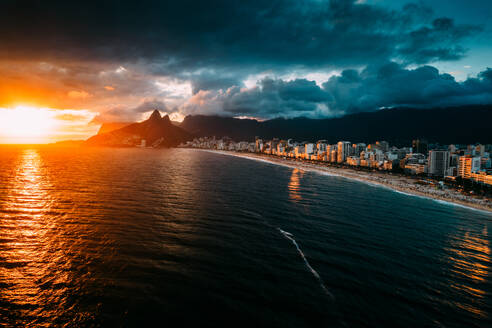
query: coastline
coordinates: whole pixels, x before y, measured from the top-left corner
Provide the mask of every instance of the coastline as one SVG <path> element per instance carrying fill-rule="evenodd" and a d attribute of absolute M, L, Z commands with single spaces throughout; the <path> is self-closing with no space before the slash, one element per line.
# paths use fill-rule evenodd
<path fill-rule="evenodd" d="M 450 205 L 463 207 L 469 209 L 492 214 L 492 202 L 489 200 L 485 200 L 462 194 L 458 191 L 449 189 L 443 190 L 438 190 L 429 186 L 420 185 L 416 185 L 414 180 L 408 177 L 391 175 L 379 172 L 363 172 L 348 168 L 329 167 L 315 164 L 276 157 L 251 153 L 245 153 L 206 149 L 188 148 L 202 151 L 248 159 L 301 170 L 314 172 L 320 174 L 340 177 L 380 187 L 386 188 L 395 192 L 402 193 L 409 196 L 422 197 Z"/>

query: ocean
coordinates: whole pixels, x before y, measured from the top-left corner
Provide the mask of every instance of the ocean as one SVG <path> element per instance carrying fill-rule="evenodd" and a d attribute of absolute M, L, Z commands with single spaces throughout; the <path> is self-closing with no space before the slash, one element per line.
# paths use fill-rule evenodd
<path fill-rule="evenodd" d="M 381 187 L 262 162 L 190 149 L 123 149 L 59 148 L 44 146 L 0 146 L 0 326 L 129 327 L 139 326 L 262 327 L 492 327 L 492 301 L 491 249 L 492 215 L 478 211 L 396 192 Z"/>

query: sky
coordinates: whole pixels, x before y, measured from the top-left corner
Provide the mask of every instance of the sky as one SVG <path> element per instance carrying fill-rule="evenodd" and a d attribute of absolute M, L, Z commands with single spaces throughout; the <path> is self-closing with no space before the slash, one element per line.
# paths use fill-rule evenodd
<path fill-rule="evenodd" d="M 326 118 L 396 106 L 430 107 L 492 103 L 492 1 L 459 1 L 341 0 L 201 1 L 46 1 L 2 0 L 0 4 L 0 120 L 6 121 L 15 110 L 18 117 L 38 117 L 34 113 L 45 113 L 51 123 L 62 127 L 54 138 L 83 138 L 93 133 L 101 122 L 129 122 L 143 119 L 153 108 L 169 114 L 174 120 L 181 120 L 187 115 L 203 114 L 266 119 L 278 117 L 299 117 Z"/>

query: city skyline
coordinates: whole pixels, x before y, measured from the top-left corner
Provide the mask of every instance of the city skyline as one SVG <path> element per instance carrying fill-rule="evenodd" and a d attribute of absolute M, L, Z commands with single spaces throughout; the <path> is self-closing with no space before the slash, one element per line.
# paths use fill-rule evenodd
<path fill-rule="evenodd" d="M 411 147 L 396 147 L 383 140 L 368 144 L 340 141 L 332 145 L 325 140 L 314 142 L 297 142 L 292 139 L 282 140 L 277 138 L 266 140 L 256 137 L 254 142 L 243 141 L 237 142 L 229 138 L 202 137 L 180 144 L 180 148 L 196 148 L 226 154 L 233 153 L 240 157 L 265 161 L 270 163 L 283 165 L 299 170 L 311 170 L 318 173 L 322 172 L 383 186 L 398 191 L 489 211 L 491 210 L 489 199 L 492 194 L 492 162 L 491 158 L 492 144 L 458 145 L 452 144 L 447 146 L 432 144 L 423 139 L 412 140 Z"/>
<path fill-rule="evenodd" d="M 392 146 L 386 141 L 376 141 L 372 143 L 352 143 L 348 141 L 340 141 L 332 145 L 325 140 L 314 142 L 305 141 L 299 142 L 290 139 L 284 140 L 277 138 L 266 140 L 257 137 L 255 142 L 242 141 L 236 142 L 229 138 L 201 137 L 185 143 L 180 147 L 206 148 L 220 150 L 242 151 L 256 153 L 262 153 L 284 157 L 341 164 L 352 166 L 359 166 L 394 172 L 397 168 L 410 174 L 425 174 L 431 177 L 450 178 L 459 176 L 463 178 L 479 178 L 470 174 L 482 171 L 488 179 L 480 178 L 488 184 L 492 185 L 492 162 L 491 158 L 492 144 L 458 145 L 453 144 L 449 145 L 430 144 L 424 139 L 416 139 L 412 141 L 411 147 L 399 147 Z"/>
<path fill-rule="evenodd" d="M 474 1 L 449 3 L 441 0 L 418 2 L 371 0 L 363 1 L 338 0 L 327 1 L 308 1 L 250 2 L 246 4 L 232 1 L 167 3 L 153 2 L 137 4 L 110 0 L 103 5 L 88 3 L 81 5 L 57 1 L 42 4 L 32 1 L 5 1 L 0 6 L 0 43 L 0 121 L 12 123 L 2 125 L 3 139 L 27 142 L 86 138 L 95 133 L 102 122 L 131 122 L 143 120 L 156 107 L 178 122 L 186 115 L 200 114 L 258 118 L 293 117 L 330 118 L 363 111 L 375 111 L 384 107 L 410 106 L 420 108 L 492 103 L 492 48 L 488 41 L 492 37 L 491 4 Z M 23 122 L 37 123 L 22 136 L 17 127 Z"/>
<path fill-rule="evenodd" d="M 97 0 L 0 0 L 0 327 L 198 327 L 202 328 L 437 327 L 490 327 L 492 313 L 492 1 L 465 0 Z"/>

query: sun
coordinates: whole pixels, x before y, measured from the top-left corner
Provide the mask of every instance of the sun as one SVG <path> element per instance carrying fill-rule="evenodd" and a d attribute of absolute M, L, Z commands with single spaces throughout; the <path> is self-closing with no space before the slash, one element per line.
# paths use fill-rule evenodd
<path fill-rule="evenodd" d="M 46 109 L 27 106 L 16 106 L 18 107 L 0 110 L 0 137 L 4 140 L 9 140 L 14 143 L 44 143 L 49 134 L 54 130 L 57 122 L 52 113 Z"/>

